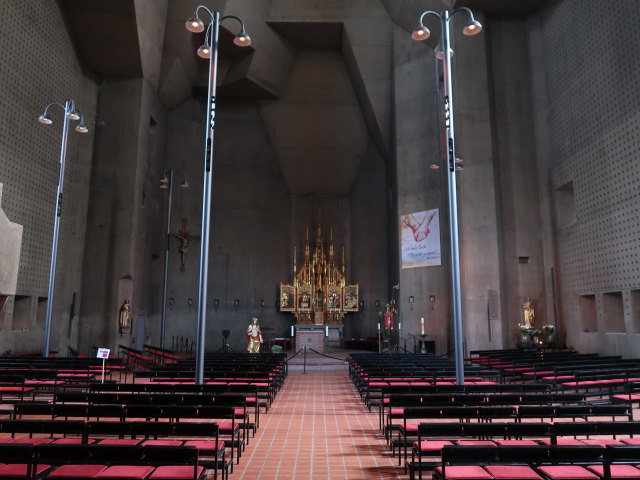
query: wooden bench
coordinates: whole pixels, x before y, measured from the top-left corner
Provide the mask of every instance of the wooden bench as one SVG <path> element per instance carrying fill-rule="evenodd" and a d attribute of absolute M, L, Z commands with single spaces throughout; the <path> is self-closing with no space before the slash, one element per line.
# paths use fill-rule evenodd
<path fill-rule="evenodd" d="M 169 478 L 176 480 L 198 480 L 204 478 L 204 467 L 199 464 L 198 449 L 194 447 L 120 447 L 77 445 L 43 445 L 33 446 L 2 444 L 0 448 L 0 460 L 7 463 L 0 468 L 0 476 L 31 480 L 44 475 L 52 479 L 82 478 L 111 479 L 141 479 L 158 480 Z"/>

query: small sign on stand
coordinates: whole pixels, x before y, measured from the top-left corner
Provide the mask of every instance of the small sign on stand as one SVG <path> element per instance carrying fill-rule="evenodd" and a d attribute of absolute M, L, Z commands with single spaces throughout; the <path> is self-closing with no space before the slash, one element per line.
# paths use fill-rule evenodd
<path fill-rule="evenodd" d="M 102 383 L 104 383 L 105 377 L 105 373 L 106 359 L 109 359 L 110 349 L 104 348 L 98 348 L 97 354 L 97 358 L 101 358 L 102 360 Z"/>

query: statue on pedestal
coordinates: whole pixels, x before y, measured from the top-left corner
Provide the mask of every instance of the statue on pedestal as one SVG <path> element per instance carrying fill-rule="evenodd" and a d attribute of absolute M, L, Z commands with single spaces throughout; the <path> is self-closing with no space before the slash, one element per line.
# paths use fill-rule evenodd
<path fill-rule="evenodd" d="M 533 329 L 535 325 L 533 325 L 535 318 L 535 310 L 533 304 L 533 302 L 530 297 L 527 297 L 522 305 L 523 313 L 523 322 L 524 320 L 523 327 Z"/>
<path fill-rule="evenodd" d="M 250 324 L 247 329 L 247 351 L 250 353 L 259 353 L 261 344 L 263 343 L 260 326 L 258 324 L 258 318 L 253 317 Z"/>

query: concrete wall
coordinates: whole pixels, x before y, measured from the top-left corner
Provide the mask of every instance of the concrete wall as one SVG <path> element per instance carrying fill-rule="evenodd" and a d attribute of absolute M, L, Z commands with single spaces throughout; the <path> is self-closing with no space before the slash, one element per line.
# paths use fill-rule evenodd
<path fill-rule="evenodd" d="M 19 297 L 19 317 L 14 324 L 14 297 L 10 298 L 0 316 L 0 352 L 38 351 L 42 348 L 44 317 L 46 307 L 55 201 L 59 168 L 60 142 L 62 130 L 62 110 L 54 107 L 50 112 L 55 124 L 48 126 L 40 124 L 36 120 L 48 103 L 75 100 L 86 118 L 90 133 L 82 136 L 73 130 L 69 133 L 57 274 L 53 311 L 51 349 L 67 354 L 67 345 L 75 346 L 78 307 L 80 299 L 86 209 L 87 209 L 96 96 L 96 83 L 84 75 L 57 3 L 36 1 L 16 2 L 7 0 L 1 2 L 0 37 L 3 43 L 0 114 L 0 183 L 4 184 L 3 209 L 11 220 L 24 226 L 16 293 Z M 70 318 L 74 292 L 78 293 L 74 319 Z"/>
<path fill-rule="evenodd" d="M 640 233 L 638 225 L 638 187 L 640 180 L 639 146 L 637 140 L 640 109 L 637 78 L 640 66 L 637 60 L 637 38 L 632 27 L 640 20 L 640 13 L 634 0 L 617 1 L 614 7 L 595 1 L 566 0 L 529 20 L 528 27 L 533 75 L 537 156 L 544 238 L 547 288 L 551 291 L 550 265 L 556 269 L 555 306 L 565 331 L 567 344 L 579 350 L 635 356 L 639 346 L 638 306 Z M 547 316 L 553 313 L 554 303 L 548 301 Z M 593 37 L 594 29 L 601 33 Z"/>
<path fill-rule="evenodd" d="M 422 316 L 440 355 L 453 347 L 446 173 L 427 169 L 432 160 L 442 161 L 442 74 L 429 44 L 413 42 L 403 22 L 417 5 L 386 9 L 383 2 L 362 0 L 319 6 L 318 2 L 282 0 L 260 5 L 244 0 L 232 4 L 255 34 L 253 52 L 221 59 L 220 86 L 216 132 L 207 335 L 207 351 L 222 347 L 221 330 L 230 329 L 233 350 L 244 350 L 244 329 L 252 315 L 277 336 L 287 336 L 293 317 L 276 310 L 278 283 L 291 281 L 292 246 L 300 247 L 319 209 L 326 238 L 332 226 L 337 251 L 345 246 L 348 282 L 360 282 L 364 311 L 346 317 L 346 336 L 374 336 L 378 319 L 375 302 L 387 303 L 396 282 L 404 337 L 411 349 Z M 515 347 L 523 298 L 533 297 L 537 313 L 536 325 L 557 324 L 570 347 L 632 356 L 640 333 L 639 235 L 637 217 L 639 173 L 637 131 L 639 114 L 637 44 L 632 28 L 640 15 L 632 0 L 624 0 L 613 10 L 594 0 L 563 0 L 528 18 L 489 17 L 476 12 L 487 28 L 479 37 L 462 37 L 457 16 L 454 23 L 457 141 L 466 165 L 458 180 L 465 349 Z M 68 344 L 90 354 L 90 347 L 158 343 L 167 197 L 157 184 L 166 167 L 187 175 L 191 189 L 174 189 L 171 231 L 178 232 L 185 218 L 191 235 L 200 235 L 204 122 L 203 70 L 181 25 L 192 4 L 135 0 L 138 48 L 142 59 L 142 78 L 93 80 L 83 71 L 57 3 L 0 1 L 4 11 L 0 31 L 5 42 L 0 117 L 0 183 L 4 184 L 2 208 L 13 222 L 25 225 L 15 301 L 10 298 L 0 316 L 0 351 L 38 350 L 41 344 L 60 139 L 60 111 L 52 128 L 34 122 L 46 103 L 75 98 L 89 121 L 90 135 L 70 134 L 52 345 L 64 353 Z M 178 337 L 189 346 L 195 340 L 200 241 L 192 240 L 181 272 L 177 240 L 171 238 L 166 346 L 174 348 Z M 399 268 L 399 215 L 440 208 L 442 257 L 441 266 L 407 269 Z M 293 188 L 303 183 L 296 165 L 313 181 L 326 152 L 325 170 L 343 172 L 342 181 L 323 188 Z M 125 336 L 118 335 L 117 312 L 125 298 L 131 301 L 134 325 Z M 301 37 L 296 25 L 315 25 L 317 52 L 308 51 L 313 42 Z M 308 161 L 298 163 L 290 151 L 292 130 Z M 325 133 L 337 132 L 341 141 L 332 142 L 332 150 L 321 150 Z M 338 40 L 328 48 L 322 32 L 335 32 Z M 291 109 L 307 118 L 296 125 Z M 336 86 L 333 98 L 323 85 Z M 77 292 L 73 319 L 70 303 Z"/>
<path fill-rule="evenodd" d="M 534 132 L 533 102 L 531 96 L 531 65 L 528 53 L 529 41 L 525 19 L 496 17 L 487 19 L 486 34 L 490 67 L 489 74 L 492 86 L 489 92 L 490 106 L 489 110 L 492 116 L 494 152 L 494 169 L 498 174 L 499 188 L 495 189 L 501 232 L 498 243 L 501 254 L 501 290 L 495 300 L 502 299 L 502 306 L 490 301 L 491 311 L 501 308 L 505 317 L 503 332 L 503 345 L 514 346 L 519 341 L 518 324 L 523 323 L 522 304 L 525 298 L 531 298 L 537 311 L 536 324 L 538 328 L 546 324 L 556 325 L 557 319 L 547 316 L 544 276 L 544 261 L 541 237 L 541 217 L 539 188 L 536 165 L 536 148 Z"/>

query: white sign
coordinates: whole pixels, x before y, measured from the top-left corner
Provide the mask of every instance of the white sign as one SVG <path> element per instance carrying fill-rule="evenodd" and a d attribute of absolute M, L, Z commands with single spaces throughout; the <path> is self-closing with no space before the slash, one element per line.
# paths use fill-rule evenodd
<path fill-rule="evenodd" d="M 98 348 L 97 357 L 98 358 L 105 359 L 109 359 L 110 349 L 102 348 Z"/>

